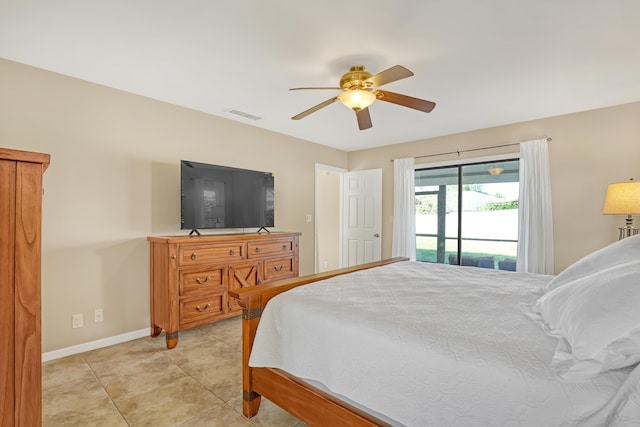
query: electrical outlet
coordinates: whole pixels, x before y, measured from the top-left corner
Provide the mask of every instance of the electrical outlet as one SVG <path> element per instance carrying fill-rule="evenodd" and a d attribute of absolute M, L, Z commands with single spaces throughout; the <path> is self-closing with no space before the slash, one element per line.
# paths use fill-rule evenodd
<path fill-rule="evenodd" d="M 103 309 L 95 309 L 94 312 L 94 323 L 98 323 L 103 321 L 104 320 L 103 313 Z"/>
<path fill-rule="evenodd" d="M 74 314 L 72 317 L 72 328 L 79 328 L 83 327 L 83 314 Z"/>
<path fill-rule="evenodd" d="M 312 222 L 312 214 L 306 214 L 305 221 L 308 223 Z"/>

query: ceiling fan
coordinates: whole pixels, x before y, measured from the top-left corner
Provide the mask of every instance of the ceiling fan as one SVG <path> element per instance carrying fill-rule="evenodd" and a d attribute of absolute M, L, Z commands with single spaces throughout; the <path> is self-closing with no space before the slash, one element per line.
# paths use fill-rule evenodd
<path fill-rule="evenodd" d="M 289 90 L 342 90 L 342 93 L 292 117 L 293 120 L 299 120 L 339 100 L 347 107 L 355 111 L 360 131 L 372 127 L 371 117 L 368 108 L 375 100 L 381 100 L 428 113 L 432 111 L 436 104 L 433 102 L 396 93 L 377 89 L 381 86 L 398 80 L 413 76 L 413 72 L 402 66 L 397 65 L 374 75 L 369 72 L 361 65 L 354 65 L 340 78 L 340 87 L 307 87 L 293 88 Z"/>

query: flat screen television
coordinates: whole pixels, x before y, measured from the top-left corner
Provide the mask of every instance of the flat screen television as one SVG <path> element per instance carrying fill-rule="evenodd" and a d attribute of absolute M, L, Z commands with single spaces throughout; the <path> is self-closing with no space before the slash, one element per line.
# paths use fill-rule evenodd
<path fill-rule="evenodd" d="M 274 173 L 181 160 L 181 228 L 199 234 L 198 229 L 251 228 L 256 228 L 258 232 L 269 227 L 274 227 Z"/>

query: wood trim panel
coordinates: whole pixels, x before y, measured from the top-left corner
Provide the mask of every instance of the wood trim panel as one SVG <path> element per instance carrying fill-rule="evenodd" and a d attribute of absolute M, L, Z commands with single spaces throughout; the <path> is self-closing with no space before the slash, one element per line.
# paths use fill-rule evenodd
<path fill-rule="evenodd" d="M 310 425 L 326 426 L 363 427 L 387 427 L 389 424 L 329 394 L 306 383 L 298 378 L 279 369 L 263 368 L 253 368 L 253 385 L 256 393 L 266 397 L 274 403 Z"/>
<path fill-rule="evenodd" d="M 42 356 L 41 333 L 41 234 L 42 212 L 42 175 L 50 161 L 50 155 L 0 148 L 0 330 L 0 426 L 40 426 L 42 421 L 41 360 Z"/>
<path fill-rule="evenodd" d="M 41 169 L 42 173 L 46 170 L 50 163 L 50 155 L 48 154 L 18 150 L 10 149 L 0 147 L 0 159 L 22 162 L 36 163 L 41 165 Z"/>
<path fill-rule="evenodd" d="M 12 161 L 0 160 L 0 255 L 0 305 L 0 324 L 2 328 L 0 335 L 0 396 L 4 396 L 0 401 L 0 426 L 14 426 L 14 414 L 15 400 L 14 395 L 15 373 L 15 354 L 14 350 L 15 334 L 15 312 L 14 303 L 15 299 L 14 276 L 15 255 L 14 251 L 15 243 L 15 184 L 16 162 Z"/>
<path fill-rule="evenodd" d="M 41 421 L 41 363 L 42 359 L 41 338 L 41 209 L 41 197 L 33 197 L 42 194 L 42 178 L 43 168 L 41 164 L 20 162 L 17 166 L 16 176 L 15 273 L 15 367 L 16 396 L 16 420 L 25 425 L 38 425 Z"/>

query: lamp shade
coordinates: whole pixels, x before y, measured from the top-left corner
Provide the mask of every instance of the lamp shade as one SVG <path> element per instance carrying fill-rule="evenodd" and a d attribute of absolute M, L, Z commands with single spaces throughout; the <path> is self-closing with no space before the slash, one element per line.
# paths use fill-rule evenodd
<path fill-rule="evenodd" d="M 366 108 L 372 104 L 376 100 L 376 95 L 369 91 L 357 89 L 351 90 L 346 90 L 337 97 L 347 107 L 356 111 Z"/>
<path fill-rule="evenodd" d="M 603 212 L 603 214 L 632 215 L 640 213 L 640 181 L 636 181 L 630 180 L 630 181 L 614 183 L 608 185 Z"/>

